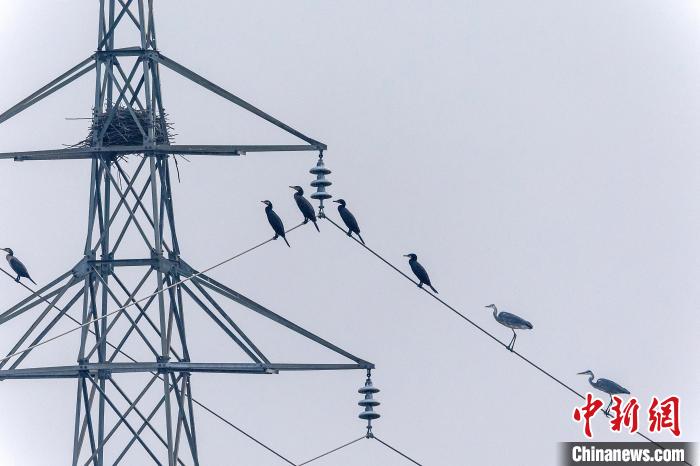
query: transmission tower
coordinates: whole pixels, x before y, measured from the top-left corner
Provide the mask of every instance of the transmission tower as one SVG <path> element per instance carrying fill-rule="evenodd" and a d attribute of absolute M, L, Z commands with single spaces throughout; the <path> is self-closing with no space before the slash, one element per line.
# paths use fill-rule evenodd
<path fill-rule="evenodd" d="M 232 156 L 255 152 L 294 151 L 325 151 L 326 145 L 305 135 L 171 59 L 158 51 L 152 0 L 99 0 L 98 33 L 96 52 L 0 115 L 0 124 L 88 73 L 95 73 L 95 92 L 89 136 L 81 143 L 69 148 L 0 154 L 0 158 L 21 161 L 87 159 L 91 165 L 86 239 L 82 258 L 75 266 L 0 315 L 0 326 L 20 316 L 31 317 L 33 323 L 9 351 L 0 365 L 0 380 L 66 378 L 76 379 L 72 465 L 96 465 L 128 463 L 134 449 L 157 464 L 199 464 L 191 379 L 194 372 L 272 374 L 282 371 L 372 369 L 374 365 L 336 346 L 190 266 L 182 257 L 176 232 L 171 179 L 174 157 L 180 154 Z M 161 90 L 160 70 L 163 66 L 302 140 L 296 145 L 173 145 Z M 225 309 L 234 303 L 348 359 L 347 364 L 273 363 Z M 206 316 L 248 357 L 244 362 L 192 362 L 189 352 L 185 317 L 196 312 Z M 76 364 L 46 367 L 27 367 L 27 358 L 58 324 L 67 320 L 80 326 Z M 139 248 L 124 247 L 128 236 L 135 237 Z M 115 48 L 116 38 L 133 46 Z M 132 284 L 124 277 L 128 275 L 139 278 Z M 138 378 L 140 390 L 132 392 Z M 128 376 L 128 387 L 121 381 Z"/>

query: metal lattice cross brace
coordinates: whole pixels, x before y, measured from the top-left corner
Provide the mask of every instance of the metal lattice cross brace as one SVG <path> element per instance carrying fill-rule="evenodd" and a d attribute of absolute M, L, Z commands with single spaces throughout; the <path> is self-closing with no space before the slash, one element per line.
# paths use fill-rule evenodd
<path fill-rule="evenodd" d="M 88 73 L 95 71 L 95 93 L 91 131 L 84 143 L 71 148 L 26 152 L 0 153 L 0 158 L 19 161 L 89 159 L 91 164 L 87 236 L 82 258 L 74 267 L 0 315 L 0 325 L 19 317 L 37 316 L 7 354 L 32 348 L 0 363 L 0 379 L 72 378 L 77 380 L 72 465 L 120 464 L 136 450 L 156 464 L 200 464 L 190 382 L 193 372 L 273 374 L 280 371 L 370 369 L 374 366 L 321 338 L 190 266 L 182 259 L 176 231 L 172 195 L 170 163 L 177 154 L 234 156 L 249 152 L 284 151 L 323 151 L 326 146 L 289 126 L 158 52 L 151 0 L 100 0 L 98 51 L 0 115 L 0 124 Z M 302 145 L 172 145 L 159 80 L 162 65 L 302 140 Z M 225 310 L 233 302 L 349 360 L 345 364 L 274 363 Z M 203 313 L 248 359 L 243 362 L 193 362 L 190 358 L 186 329 L 186 301 L 195 304 L 187 313 Z M 43 341 L 62 321 L 81 324 L 76 364 L 46 367 L 26 367 L 34 345 Z M 140 379 L 140 389 L 131 394 L 119 380 L 129 374 Z M 126 39 L 133 38 L 138 46 L 114 48 L 116 32 Z M 129 240 L 141 254 L 121 257 Z M 139 161 L 133 169 L 127 170 L 123 163 L 126 156 Z"/>

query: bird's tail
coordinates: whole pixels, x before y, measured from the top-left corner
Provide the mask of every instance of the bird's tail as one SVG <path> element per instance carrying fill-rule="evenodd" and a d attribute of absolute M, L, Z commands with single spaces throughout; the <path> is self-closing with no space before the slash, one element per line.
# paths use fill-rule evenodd
<path fill-rule="evenodd" d="M 285 236 L 282 236 L 282 237 L 289 248 L 290 246 L 291 248 L 290 244 L 287 240 Z"/>
<path fill-rule="evenodd" d="M 363 245 L 365 244 L 365 243 L 363 239 L 359 232 L 358 231 L 357 235 Z"/>
<path fill-rule="evenodd" d="M 38 286 L 36 282 L 30 277 L 28 275 L 27 279 L 28 277 L 28 281 L 29 279 L 33 284 Z"/>
<path fill-rule="evenodd" d="M 318 232 L 320 232 L 320 230 L 316 221 L 313 221 L 313 223 Z"/>
<path fill-rule="evenodd" d="M 430 284 L 428 285 L 435 294 L 439 294 L 437 290 L 431 285 Z"/>

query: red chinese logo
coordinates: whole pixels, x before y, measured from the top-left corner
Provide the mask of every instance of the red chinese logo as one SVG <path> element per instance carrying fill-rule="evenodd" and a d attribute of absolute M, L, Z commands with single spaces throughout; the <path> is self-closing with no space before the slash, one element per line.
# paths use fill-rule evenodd
<path fill-rule="evenodd" d="M 681 435 L 679 416 L 680 406 L 679 396 L 671 396 L 661 401 L 655 395 L 648 410 L 649 432 L 659 432 L 667 428 L 676 438 Z M 619 396 L 612 396 L 612 403 L 610 411 L 610 429 L 614 432 L 620 432 L 624 426 L 631 433 L 637 433 L 639 425 L 639 410 L 640 406 L 637 399 L 632 396 L 625 404 Z M 604 403 L 601 399 L 595 398 L 591 393 L 587 393 L 584 406 L 576 407 L 573 412 L 574 421 L 584 423 L 584 433 L 586 437 L 592 438 L 591 419 L 600 409 L 608 417 L 608 413 L 602 410 Z"/>
<path fill-rule="evenodd" d="M 660 402 L 657 397 L 652 397 L 652 403 L 648 411 L 650 427 L 649 428 L 650 432 L 657 432 L 663 429 L 669 429 L 676 437 L 680 436 L 679 411 L 680 399 L 676 396 L 671 396 Z"/>
<path fill-rule="evenodd" d="M 611 430 L 615 432 L 620 432 L 622 426 L 628 428 L 630 433 L 635 433 L 638 429 L 638 417 L 639 405 L 637 399 L 633 397 L 622 407 L 622 399 L 617 396 L 612 396 L 613 404 L 611 408 L 614 417 L 610 420 Z"/>
<path fill-rule="evenodd" d="M 591 393 L 587 393 L 585 406 L 581 407 L 582 408 L 576 407 L 573 413 L 573 419 L 578 422 L 584 421 L 584 433 L 588 438 L 592 438 L 592 433 L 590 425 L 590 420 L 603 405 L 603 403 L 600 399 L 594 398 Z"/>

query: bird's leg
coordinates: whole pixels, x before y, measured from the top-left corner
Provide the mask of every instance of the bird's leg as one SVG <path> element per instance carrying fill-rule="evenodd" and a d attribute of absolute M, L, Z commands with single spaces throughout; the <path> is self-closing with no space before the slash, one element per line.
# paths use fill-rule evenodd
<path fill-rule="evenodd" d="M 303 224 L 307 224 L 308 222 L 308 218 L 305 218 L 303 222 Z"/>
<path fill-rule="evenodd" d="M 20 279 L 21 278 L 19 274 L 18 274 L 15 280 L 15 282 L 19 283 Z"/>
<path fill-rule="evenodd" d="M 608 405 L 604 411 L 604 413 L 607 417 L 609 415 L 609 411 L 611 406 L 613 402 L 612 395 L 608 395 L 610 396 L 610 401 Z"/>
<path fill-rule="evenodd" d="M 279 235 L 277 234 L 276 233 L 272 239 L 274 240 L 278 239 Z"/>
<path fill-rule="evenodd" d="M 516 331 L 515 333 L 514 329 L 510 329 L 513 331 L 513 337 L 509 345 L 509 349 L 512 353 L 513 352 L 514 346 L 517 336 Z"/>
<path fill-rule="evenodd" d="M 420 288 L 424 287 L 423 286 L 423 283 L 424 282 L 420 281 L 417 286 Z"/>
<path fill-rule="evenodd" d="M 350 238 L 352 235 L 352 231 L 350 230 L 348 230 L 347 234 Z"/>

